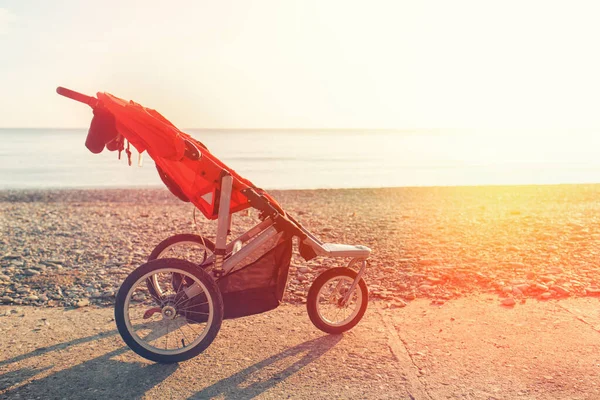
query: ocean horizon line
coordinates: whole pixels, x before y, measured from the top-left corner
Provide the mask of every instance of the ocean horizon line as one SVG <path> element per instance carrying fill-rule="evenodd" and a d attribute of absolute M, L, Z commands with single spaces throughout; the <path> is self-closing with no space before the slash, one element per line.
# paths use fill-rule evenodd
<path fill-rule="evenodd" d="M 285 132 L 292 133 L 314 132 L 333 133 L 364 133 L 419 134 L 426 134 L 436 136 L 440 134 L 456 134 L 467 135 L 480 134 L 485 132 L 489 134 L 522 134 L 523 132 L 536 133 L 559 133 L 573 135 L 577 136 L 578 133 L 600 132 L 600 128 L 588 127 L 583 128 L 582 127 L 562 127 L 558 128 L 544 127 L 467 127 L 463 128 L 451 127 L 435 127 L 375 128 L 357 127 L 359 128 L 327 127 L 306 127 L 296 128 L 274 127 L 261 128 L 247 127 L 184 127 L 178 129 L 185 133 L 190 132 L 200 132 L 213 133 L 217 132 L 238 133 L 248 133 L 252 132 L 259 133 Z M 43 127 L 39 126 L 27 127 L 0 127 L 0 131 L 81 131 L 89 129 L 89 125 L 80 127 Z"/>
<path fill-rule="evenodd" d="M 375 190 L 389 190 L 412 189 L 451 189 L 488 188 L 492 189 L 507 188 L 547 187 L 572 186 L 600 186 L 600 181 L 596 182 L 556 183 L 526 183 L 508 184 L 496 183 L 492 184 L 454 185 L 450 184 L 446 185 L 421 185 L 399 186 L 375 186 L 353 187 L 325 187 L 303 188 L 273 188 L 257 187 L 262 190 L 269 191 L 348 191 Z M 146 190 L 169 189 L 163 184 L 158 183 L 149 185 L 139 186 L 134 185 L 130 186 L 77 186 L 67 187 L 63 186 L 59 187 L 0 187 L 0 192 L 32 192 L 41 191 L 77 191 L 128 190 Z"/>
<path fill-rule="evenodd" d="M 448 131 L 448 132 L 461 131 L 463 129 L 447 128 L 234 128 L 212 128 L 208 127 L 192 128 L 189 127 L 185 128 L 177 128 L 183 131 L 205 131 L 209 132 L 222 131 L 230 132 L 235 131 L 253 132 L 257 131 L 262 132 L 269 131 L 284 131 L 288 132 L 295 131 L 303 132 L 301 131 L 312 132 L 316 131 L 329 132 L 334 132 L 338 131 L 346 133 L 351 132 L 362 132 L 366 131 L 373 132 L 391 132 L 406 133 L 418 131 L 423 132 Z M 89 125 L 85 127 L 0 127 L 0 130 L 58 130 L 85 130 L 89 129 Z"/>

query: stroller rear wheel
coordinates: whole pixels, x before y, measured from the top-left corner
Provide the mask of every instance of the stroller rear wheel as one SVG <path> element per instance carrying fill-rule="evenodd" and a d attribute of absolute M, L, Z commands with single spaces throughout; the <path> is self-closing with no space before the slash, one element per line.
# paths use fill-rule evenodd
<path fill-rule="evenodd" d="M 193 234 L 177 234 L 164 240 L 155 247 L 148 258 L 148 262 L 159 258 L 177 258 L 189 260 L 197 264 L 202 264 L 206 258 L 213 254 L 215 246 L 211 240 L 201 236 Z"/>
<path fill-rule="evenodd" d="M 340 334 L 354 327 L 362 318 L 366 310 L 368 302 L 368 292 L 366 284 L 361 277 L 354 291 L 346 303 L 342 302 L 357 275 L 354 270 L 344 267 L 330 269 L 320 274 L 314 281 L 309 290 L 307 300 L 307 309 L 309 317 L 315 326 L 325 332 L 333 334 Z"/>
<path fill-rule="evenodd" d="M 199 265 L 203 264 L 207 258 L 213 254 L 215 246 L 212 241 L 199 235 L 191 234 L 177 234 L 166 239 L 159 243 L 153 250 L 148 258 L 148 262 L 154 260 L 161 258 L 174 258 L 187 260 Z M 161 296 L 163 289 L 153 276 L 147 282 L 150 293 L 156 296 Z"/>
<path fill-rule="evenodd" d="M 201 353 L 212 343 L 220 328 L 223 317 L 223 302 L 219 289 L 210 275 L 192 263 L 184 260 L 166 258 L 154 260 L 140 266 L 126 278 L 117 295 L 115 307 L 115 319 L 119 333 L 127 345 L 139 355 L 150 360 L 162 363 L 172 363 L 187 360 Z M 147 283 L 150 280 L 158 282 L 163 290 L 160 295 L 151 292 Z M 197 314 L 199 323 L 190 321 L 190 316 Z M 198 302 L 199 297 L 203 302 Z"/>

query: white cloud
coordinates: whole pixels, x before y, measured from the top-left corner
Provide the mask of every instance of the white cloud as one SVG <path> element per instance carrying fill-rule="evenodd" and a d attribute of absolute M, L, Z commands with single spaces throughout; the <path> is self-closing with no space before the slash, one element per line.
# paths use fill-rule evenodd
<path fill-rule="evenodd" d="M 17 19 L 16 15 L 11 12 L 7 9 L 3 8 L 0 8 L 0 34 L 6 34 L 9 30 L 9 29 L 13 22 Z"/>

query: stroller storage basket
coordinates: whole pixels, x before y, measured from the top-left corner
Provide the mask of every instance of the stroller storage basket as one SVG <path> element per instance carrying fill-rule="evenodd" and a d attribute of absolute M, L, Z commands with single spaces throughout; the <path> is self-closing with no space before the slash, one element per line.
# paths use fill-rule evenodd
<path fill-rule="evenodd" d="M 290 238 L 282 241 L 255 261 L 232 272 L 217 281 L 218 286 L 222 294 L 224 305 L 224 319 L 235 318 L 257 314 L 272 310 L 278 307 L 283 297 L 287 280 L 292 253 L 292 239 Z M 188 302 L 186 318 L 192 322 L 205 322 L 207 313 L 206 297 L 199 295 Z"/>
<path fill-rule="evenodd" d="M 292 252 L 292 238 L 283 241 L 254 262 L 229 274 L 217 282 L 223 296 L 225 311 L 224 318 L 234 318 L 261 313 L 274 309 L 279 305 L 284 293 L 288 275 Z"/>

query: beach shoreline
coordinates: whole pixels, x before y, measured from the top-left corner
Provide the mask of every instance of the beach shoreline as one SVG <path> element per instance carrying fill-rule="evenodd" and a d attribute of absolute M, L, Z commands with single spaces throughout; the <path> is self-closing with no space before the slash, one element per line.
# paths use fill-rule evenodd
<path fill-rule="evenodd" d="M 438 304 L 473 293 L 492 293 L 508 305 L 532 299 L 541 300 L 598 295 L 600 282 L 596 257 L 600 252 L 600 185 L 552 185 L 540 186 L 430 187 L 363 189 L 269 190 L 285 209 L 324 242 L 363 244 L 373 249 L 366 278 L 371 298 L 383 301 L 389 307 L 402 307 L 415 298 L 427 298 Z M 171 235 L 179 233 L 200 233 L 213 238 L 217 225 L 197 214 L 197 227 L 193 227 L 193 206 L 178 200 L 165 189 L 63 189 L 57 190 L 0 190 L 0 302 L 6 304 L 69 307 L 91 304 L 111 306 L 116 291 L 129 272 L 144 262 L 154 246 Z M 285 302 L 303 303 L 311 282 L 322 270 L 342 265 L 344 260 L 318 259 L 306 262 L 294 254 Z M 256 212 L 235 214 L 232 228 L 235 236 L 256 222 Z"/>

